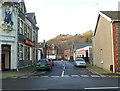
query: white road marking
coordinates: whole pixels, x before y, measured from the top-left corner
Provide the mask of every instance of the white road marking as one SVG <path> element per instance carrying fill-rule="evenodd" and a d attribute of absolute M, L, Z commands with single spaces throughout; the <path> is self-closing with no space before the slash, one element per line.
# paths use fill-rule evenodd
<path fill-rule="evenodd" d="M 64 68 L 62 69 L 65 69 L 65 65 Z"/>
<path fill-rule="evenodd" d="M 81 77 L 78 75 L 71 75 L 71 77 Z"/>
<path fill-rule="evenodd" d="M 88 77 L 88 75 L 81 75 L 81 77 Z"/>
<path fill-rule="evenodd" d="M 40 76 L 30 76 L 30 78 L 38 78 Z"/>
<path fill-rule="evenodd" d="M 42 73 L 42 74 L 46 73 L 46 71 L 40 73 Z"/>
<path fill-rule="evenodd" d="M 69 75 L 65 75 L 62 77 L 71 77 Z"/>
<path fill-rule="evenodd" d="M 94 87 L 92 88 L 84 88 L 87 89 L 119 89 L 120 87 Z"/>
<path fill-rule="evenodd" d="M 65 69 L 65 64 L 62 65 L 64 66 L 63 69 Z"/>
<path fill-rule="evenodd" d="M 64 71 L 62 71 L 62 73 L 61 77 L 65 76 L 64 75 Z"/>
<path fill-rule="evenodd" d="M 99 73 L 92 70 L 88 68 L 86 68 L 87 70 L 94 74 L 94 73 L 100 75 L 102 77 L 107 77 L 103 75 L 102 75 Z"/>
<path fill-rule="evenodd" d="M 59 76 L 50 76 L 53 77 L 61 77 Z"/>
<path fill-rule="evenodd" d="M 13 78 L 17 78 L 17 76 L 13 76 L 15 77 L 10 77 Z"/>
<path fill-rule="evenodd" d="M 101 76 L 95 75 L 91 75 L 91 77 L 99 77 Z"/>
<path fill-rule="evenodd" d="M 47 76 L 40 76 L 43 77 L 49 77 Z"/>

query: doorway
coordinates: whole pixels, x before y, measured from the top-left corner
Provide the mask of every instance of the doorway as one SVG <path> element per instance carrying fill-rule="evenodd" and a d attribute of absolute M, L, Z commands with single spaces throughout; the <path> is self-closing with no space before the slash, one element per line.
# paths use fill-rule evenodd
<path fill-rule="evenodd" d="M 5 54 L 2 54 L 2 71 L 6 70 L 5 69 Z"/>
<path fill-rule="evenodd" d="M 1 67 L 2 71 L 9 70 L 10 70 L 10 62 L 11 56 L 10 58 L 11 53 L 10 49 L 11 51 L 11 46 L 9 45 L 2 45 L 2 51 L 1 60 L 2 58 L 1 63 Z"/>

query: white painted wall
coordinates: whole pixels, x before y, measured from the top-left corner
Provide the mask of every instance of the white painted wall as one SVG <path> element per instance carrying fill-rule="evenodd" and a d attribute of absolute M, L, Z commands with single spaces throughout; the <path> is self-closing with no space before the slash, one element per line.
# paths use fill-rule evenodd
<path fill-rule="evenodd" d="M 90 49 L 93 47 L 91 46 L 87 46 L 82 48 L 75 50 L 77 51 L 82 50 L 85 49 L 83 50 L 88 50 L 88 57 L 90 57 Z M 84 57 L 86 57 L 86 53 L 84 51 Z M 81 56 L 83 55 L 81 54 L 80 54 Z M 77 58 L 77 55 L 76 56 Z"/>
<path fill-rule="evenodd" d="M 33 55 L 32 57 L 33 54 L 33 50 L 30 46 L 30 60 L 32 60 L 32 59 Z"/>
<path fill-rule="evenodd" d="M 18 19 L 17 21 L 18 15 L 18 13 L 16 12 L 18 12 L 16 8 L 14 9 L 15 11 L 12 15 L 12 21 L 14 22 L 13 29 L 12 31 L 6 31 L 2 29 L 2 22 L 4 19 L 4 15 L 3 17 L 4 11 L 4 7 L 1 7 L 1 3 L 0 6 L 0 60 L 1 58 L 1 51 L 2 53 L 1 49 L 2 51 L 1 46 L 3 44 L 7 45 L 5 44 L 11 45 L 11 68 L 9 69 L 17 69 L 17 32 L 18 28 L 17 27 L 18 23 L 17 25 Z M 0 71 L 1 69 L 1 61 L 0 63 Z M 7 62 L 6 65 L 8 65 Z"/>
<path fill-rule="evenodd" d="M 42 59 L 41 58 L 41 52 L 42 51 L 38 50 L 38 60 Z"/>

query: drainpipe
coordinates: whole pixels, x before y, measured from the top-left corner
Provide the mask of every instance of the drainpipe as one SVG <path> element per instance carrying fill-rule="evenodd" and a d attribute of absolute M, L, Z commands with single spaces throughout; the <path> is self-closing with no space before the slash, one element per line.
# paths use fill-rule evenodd
<path fill-rule="evenodd" d="M 114 51 L 113 38 L 113 27 L 112 23 L 114 22 L 111 22 L 111 33 L 112 45 L 112 56 L 113 68 L 113 72 L 115 72 L 115 68 L 114 61 Z"/>
<path fill-rule="evenodd" d="M 92 62 L 93 60 L 92 65 L 96 65 L 96 61 L 95 57 L 96 59 L 95 55 L 96 57 L 95 52 L 96 54 L 95 50 L 95 46 L 94 37 L 92 39 L 93 44 L 92 53 L 93 51 L 92 58 L 93 56 Z"/>

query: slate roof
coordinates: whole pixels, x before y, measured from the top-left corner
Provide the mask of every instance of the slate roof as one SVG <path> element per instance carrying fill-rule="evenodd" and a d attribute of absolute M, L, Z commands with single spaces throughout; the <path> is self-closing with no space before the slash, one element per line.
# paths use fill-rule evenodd
<path fill-rule="evenodd" d="M 37 24 L 36 20 L 35 13 L 26 13 L 28 19 L 35 25 Z"/>
<path fill-rule="evenodd" d="M 115 21 L 120 21 L 120 11 L 99 11 L 108 17 L 114 22 Z M 95 30 L 93 35 L 95 36 L 97 27 L 98 25 L 99 19 L 101 15 L 99 14 L 96 25 Z"/>
<path fill-rule="evenodd" d="M 76 48 L 77 49 L 82 48 L 88 46 L 92 46 L 92 43 L 74 43 L 71 48 L 73 49 Z"/>
<path fill-rule="evenodd" d="M 102 13 L 109 17 L 110 18 L 112 19 L 110 20 L 120 20 L 120 11 L 101 11 L 101 13 Z"/>

